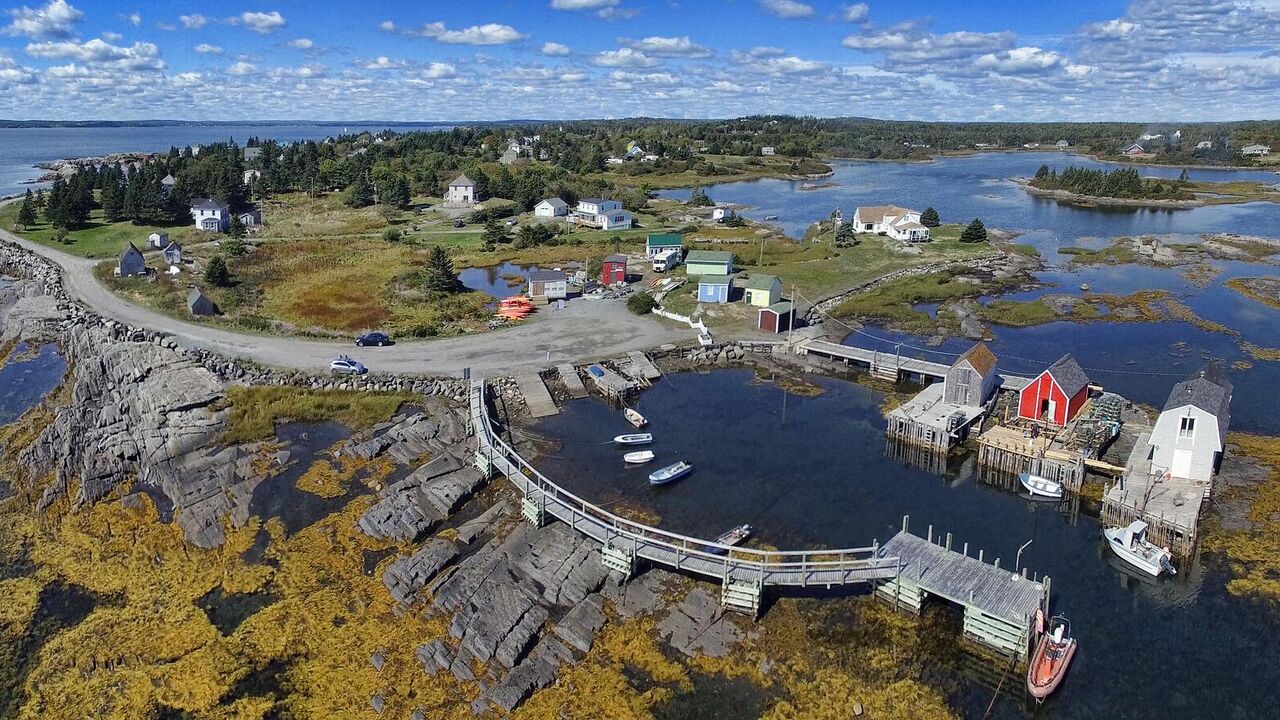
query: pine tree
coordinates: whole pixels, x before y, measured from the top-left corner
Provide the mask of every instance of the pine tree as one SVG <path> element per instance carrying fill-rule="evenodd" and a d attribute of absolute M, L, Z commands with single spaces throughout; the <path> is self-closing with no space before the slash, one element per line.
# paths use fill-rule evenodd
<path fill-rule="evenodd" d="M 33 195 L 29 188 L 26 192 L 17 217 L 16 224 L 25 230 L 36 223 L 36 217 Z"/>
<path fill-rule="evenodd" d="M 345 204 L 350 207 L 357 208 L 367 207 L 374 204 L 374 189 L 368 174 L 361 173 L 346 190 Z"/>
<path fill-rule="evenodd" d="M 104 172 L 102 177 L 100 198 L 103 209 L 104 219 L 113 223 L 124 219 L 124 198 L 125 192 L 120 183 L 120 175 L 118 170 L 114 171 L 109 170 Z"/>
<path fill-rule="evenodd" d="M 923 226 L 931 228 L 938 227 L 940 224 L 940 219 L 936 210 L 932 207 L 927 207 L 921 215 L 920 221 Z"/>
<path fill-rule="evenodd" d="M 987 240 L 987 231 L 981 220 L 976 218 L 965 228 L 960 237 L 960 242 L 972 243 L 983 242 Z"/>
<path fill-rule="evenodd" d="M 238 214 L 233 213 L 228 228 L 228 235 L 233 238 L 242 238 L 246 236 L 247 232 L 245 227 Z"/>
<path fill-rule="evenodd" d="M 44 208 L 44 216 L 47 222 L 55 226 L 65 226 L 66 224 L 61 214 L 63 210 L 62 198 L 67 190 L 65 181 L 60 176 L 55 178 L 48 194 Z"/>
<path fill-rule="evenodd" d="M 394 174 L 386 179 L 380 195 L 380 202 L 402 210 L 408 208 L 410 203 L 410 190 L 408 182 L 400 174 Z"/>
<path fill-rule="evenodd" d="M 458 280 L 455 273 L 452 262 L 444 248 L 437 245 L 432 248 L 425 271 L 425 289 L 432 292 L 451 293 L 456 292 L 458 288 Z"/>
<path fill-rule="evenodd" d="M 205 269 L 204 276 L 205 281 L 213 285 L 221 287 L 228 285 L 230 281 L 230 273 L 225 260 L 221 255 L 215 255 L 209 262 Z"/>
<path fill-rule="evenodd" d="M 482 238 L 486 244 L 493 244 L 505 242 L 507 238 L 507 233 L 506 228 L 501 221 L 496 218 L 491 217 L 486 221 L 484 231 Z"/>

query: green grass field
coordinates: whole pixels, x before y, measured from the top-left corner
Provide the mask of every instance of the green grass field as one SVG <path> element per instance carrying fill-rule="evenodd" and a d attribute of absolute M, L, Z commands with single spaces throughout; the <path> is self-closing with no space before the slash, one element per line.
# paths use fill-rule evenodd
<path fill-rule="evenodd" d="M 119 256 L 127 242 L 132 242 L 142 250 L 145 246 L 147 237 L 150 233 L 158 231 L 169 232 L 171 240 L 184 244 L 197 233 L 194 227 L 187 225 L 171 227 L 141 226 L 126 222 L 108 223 L 103 220 L 101 210 L 93 210 L 90 215 L 90 221 L 88 227 L 68 233 L 68 243 L 60 243 L 54 239 L 55 228 L 43 221 L 16 233 L 27 239 L 62 250 L 68 253 L 89 258 L 106 258 Z M 12 203 L 0 208 L 0 226 L 13 231 L 20 204 Z"/>

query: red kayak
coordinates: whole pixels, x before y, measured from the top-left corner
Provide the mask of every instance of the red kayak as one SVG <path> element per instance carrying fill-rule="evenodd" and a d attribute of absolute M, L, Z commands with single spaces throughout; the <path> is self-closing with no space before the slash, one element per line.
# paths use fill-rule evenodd
<path fill-rule="evenodd" d="M 1042 634 L 1028 667 L 1027 686 L 1032 696 L 1041 701 L 1057 689 L 1064 676 L 1076 650 L 1076 640 L 1071 634 L 1069 621 L 1063 616 L 1056 616 L 1051 619 L 1048 631 Z"/>

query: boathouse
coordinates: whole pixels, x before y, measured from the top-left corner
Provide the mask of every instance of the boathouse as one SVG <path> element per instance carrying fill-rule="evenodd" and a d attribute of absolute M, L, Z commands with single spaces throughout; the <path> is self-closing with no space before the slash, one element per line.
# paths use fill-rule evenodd
<path fill-rule="evenodd" d="M 620 254 L 612 254 L 604 257 L 602 262 L 601 279 L 601 283 L 607 287 L 616 283 L 625 283 L 627 278 L 627 256 Z"/>
<path fill-rule="evenodd" d="M 1035 378 L 1021 390 L 1019 398 L 1019 418 L 1043 422 L 1062 427 L 1072 420 L 1083 407 L 1088 396 L 1089 379 L 1076 360 L 1068 353 Z"/>
<path fill-rule="evenodd" d="M 560 271 L 537 270 L 529 273 L 529 295 L 533 298 L 550 300 L 561 299 L 567 297 L 567 278 L 564 272 Z"/>
<path fill-rule="evenodd" d="M 729 302 L 732 278 L 728 275 L 721 274 L 717 275 L 705 275 L 700 278 L 698 288 L 698 301 L 705 303 L 725 303 Z"/>
<path fill-rule="evenodd" d="M 777 302 L 758 311 L 758 330 L 778 334 L 791 330 L 794 317 L 794 308 L 791 302 Z"/>
<path fill-rule="evenodd" d="M 1168 473 L 1170 477 L 1209 482 L 1216 469 L 1221 457 L 1230 420 L 1231 384 L 1216 365 L 1211 365 L 1191 378 L 1174 386 L 1156 422 L 1149 441 L 1152 471 L 1162 474 Z"/>
<path fill-rule="evenodd" d="M 987 401 L 994 391 L 997 378 L 995 357 L 984 343 L 977 343 L 958 358 L 947 371 L 942 382 L 929 385 L 917 395 L 888 413 L 886 433 L 891 440 L 926 449 L 936 453 L 945 453 L 966 439 L 971 428 L 980 424 L 987 410 Z"/>
<path fill-rule="evenodd" d="M 996 386 L 997 375 L 996 371 L 997 359 L 985 343 L 979 341 L 957 359 L 948 370 L 944 380 L 943 401 L 962 406 L 975 407 L 984 405 Z"/>
<path fill-rule="evenodd" d="M 191 315 L 196 316 L 214 316 L 220 314 L 220 310 L 215 303 L 202 293 L 201 289 L 193 287 L 188 293 L 187 302 L 187 306 Z"/>

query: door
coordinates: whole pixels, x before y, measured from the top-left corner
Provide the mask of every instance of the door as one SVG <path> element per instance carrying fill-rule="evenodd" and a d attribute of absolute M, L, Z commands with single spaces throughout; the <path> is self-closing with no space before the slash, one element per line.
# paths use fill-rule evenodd
<path fill-rule="evenodd" d="M 1190 478 L 1192 459 L 1192 452 L 1188 449 L 1175 449 L 1174 452 L 1170 469 L 1171 476 L 1185 478 Z"/>
<path fill-rule="evenodd" d="M 1056 400 L 1052 399 L 1045 400 L 1047 411 L 1047 418 L 1049 422 L 1056 424 L 1058 423 L 1057 406 Z"/>

